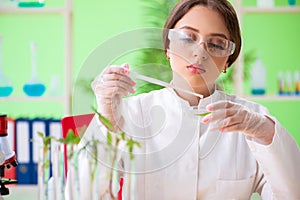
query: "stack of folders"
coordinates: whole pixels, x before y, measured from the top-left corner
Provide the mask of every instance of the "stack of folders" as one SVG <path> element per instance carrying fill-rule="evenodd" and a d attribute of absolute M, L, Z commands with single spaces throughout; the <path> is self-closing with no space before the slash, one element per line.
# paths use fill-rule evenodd
<path fill-rule="evenodd" d="M 5 171 L 5 177 L 10 178 L 17 179 L 19 184 L 38 184 L 38 164 L 40 157 L 40 152 L 43 146 L 43 139 L 38 133 L 42 133 L 46 136 L 53 136 L 56 138 L 61 138 L 62 134 L 61 127 L 61 121 L 60 119 L 30 118 L 20 118 L 16 119 L 8 118 L 8 137 L 10 144 L 12 148 L 16 153 L 18 164 L 16 168 L 11 168 Z M 49 179 L 52 175 L 52 170 L 50 170 L 48 175 Z M 54 146 L 51 144 L 51 149 Z M 51 159 L 49 158 L 51 166 Z M 51 150 L 50 149 L 49 154 L 50 155 Z"/>

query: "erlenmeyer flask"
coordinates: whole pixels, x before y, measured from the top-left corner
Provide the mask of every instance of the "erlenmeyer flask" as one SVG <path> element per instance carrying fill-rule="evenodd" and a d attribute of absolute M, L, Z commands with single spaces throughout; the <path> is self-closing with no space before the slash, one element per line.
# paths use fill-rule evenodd
<path fill-rule="evenodd" d="M 2 36 L 0 36 L 0 97 L 5 97 L 9 96 L 13 92 L 13 88 L 11 82 L 4 74 L 2 70 Z"/>
<path fill-rule="evenodd" d="M 43 95 L 46 89 L 45 85 L 38 79 L 37 66 L 37 60 L 36 45 L 33 41 L 30 45 L 31 49 L 31 57 L 32 67 L 31 78 L 24 84 L 23 89 L 26 95 L 31 96 L 35 96 L 35 97 Z"/>

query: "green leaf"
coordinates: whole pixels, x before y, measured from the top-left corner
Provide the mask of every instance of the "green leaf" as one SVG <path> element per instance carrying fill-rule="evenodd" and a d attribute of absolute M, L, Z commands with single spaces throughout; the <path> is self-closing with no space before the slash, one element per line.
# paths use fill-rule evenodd
<path fill-rule="evenodd" d="M 99 119 L 104 126 L 110 130 L 113 130 L 114 129 L 113 126 L 110 121 L 101 114 L 94 108 L 92 108 L 96 114 L 97 114 Z"/>
<path fill-rule="evenodd" d="M 141 144 L 138 142 L 136 141 L 132 141 L 134 142 L 134 145 L 139 146 L 137 147 L 141 148 Z"/>
<path fill-rule="evenodd" d="M 79 143 L 80 141 L 80 137 L 76 136 L 74 132 L 71 130 L 69 130 L 67 134 L 66 138 L 61 138 L 57 140 L 58 142 L 66 144 L 70 144 L 74 145 Z"/>
<path fill-rule="evenodd" d="M 38 132 L 38 135 L 42 138 L 44 138 L 44 133 L 40 132 Z"/>
<path fill-rule="evenodd" d="M 206 113 L 196 114 L 196 116 L 199 116 L 203 117 L 209 114 L 211 114 L 211 112 L 204 112 Z"/>
<path fill-rule="evenodd" d="M 128 139 L 127 144 L 126 144 L 129 149 L 129 152 L 132 152 L 133 146 L 133 140 L 132 139 Z"/>
<path fill-rule="evenodd" d="M 38 132 L 38 135 L 42 138 L 44 146 L 46 146 L 50 145 L 51 141 L 51 140 L 55 140 L 56 138 L 53 136 L 45 136 L 45 134 L 41 132 Z"/>
<path fill-rule="evenodd" d="M 122 132 L 121 134 L 121 138 L 124 142 L 126 138 L 125 137 L 125 132 Z"/>
<path fill-rule="evenodd" d="M 50 145 L 52 138 L 53 137 L 45 137 L 44 140 L 44 145 L 46 146 Z"/>
<path fill-rule="evenodd" d="M 107 135 L 107 143 L 108 145 L 112 145 L 112 137 L 110 132 L 108 130 Z"/>

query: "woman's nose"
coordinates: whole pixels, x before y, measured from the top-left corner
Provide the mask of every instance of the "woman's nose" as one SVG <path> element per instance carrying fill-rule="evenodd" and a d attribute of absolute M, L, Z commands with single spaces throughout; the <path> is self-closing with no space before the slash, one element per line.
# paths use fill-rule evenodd
<path fill-rule="evenodd" d="M 208 57 L 208 52 L 206 50 L 205 43 L 203 42 L 197 45 L 195 45 L 193 53 L 193 56 L 196 57 L 200 58 L 202 60 L 206 60 Z"/>

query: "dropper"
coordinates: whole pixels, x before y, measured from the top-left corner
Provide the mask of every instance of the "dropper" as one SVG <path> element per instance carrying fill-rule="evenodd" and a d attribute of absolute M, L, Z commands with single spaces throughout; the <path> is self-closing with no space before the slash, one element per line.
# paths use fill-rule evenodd
<path fill-rule="evenodd" d="M 204 95 L 193 92 L 190 91 L 176 86 L 171 84 L 154 78 L 139 74 L 137 72 L 133 71 L 132 70 L 129 74 L 129 75 L 131 78 L 135 78 L 151 83 L 165 87 L 174 89 L 182 92 L 196 96 L 200 98 L 201 99 L 204 97 L 202 96 Z"/>

